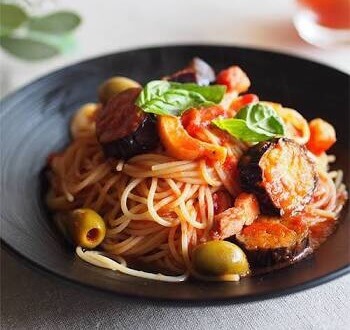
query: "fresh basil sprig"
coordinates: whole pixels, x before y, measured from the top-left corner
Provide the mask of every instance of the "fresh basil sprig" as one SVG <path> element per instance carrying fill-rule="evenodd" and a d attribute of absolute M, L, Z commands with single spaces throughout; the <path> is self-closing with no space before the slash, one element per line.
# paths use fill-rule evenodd
<path fill-rule="evenodd" d="M 277 136 L 283 136 L 285 133 L 284 123 L 273 108 L 267 105 L 259 103 L 249 105 L 241 109 L 234 118 L 225 119 L 219 118 L 212 121 L 219 128 L 226 131 L 231 135 L 241 140 L 248 142 L 258 142 L 268 140 Z"/>
<path fill-rule="evenodd" d="M 141 92 L 135 104 L 140 107 L 143 111 L 160 115 L 167 115 L 178 116 L 190 108 L 201 106 L 208 106 L 219 103 L 222 99 L 226 90 L 226 87 L 221 85 L 201 86 L 193 83 L 176 83 L 167 81 L 157 80 L 148 83 Z"/>

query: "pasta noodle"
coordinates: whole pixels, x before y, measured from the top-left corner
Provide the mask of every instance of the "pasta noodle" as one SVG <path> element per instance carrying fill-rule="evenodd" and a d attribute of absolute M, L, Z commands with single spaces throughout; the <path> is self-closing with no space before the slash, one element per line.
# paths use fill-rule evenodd
<path fill-rule="evenodd" d="M 65 211 L 81 207 L 87 207 L 95 210 L 106 220 L 108 227 L 105 240 L 101 246 L 107 252 L 120 257 L 136 257 L 141 261 L 152 262 L 160 269 L 185 274 L 189 260 L 189 255 L 193 247 L 192 241 L 199 241 L 205 238 L 213 223 L 214 213 L 213 193 L 225 185 L 214 167 L 209 169 L 204 161 L 179 161 L 160 154 L 147 154 L 136 156 L 126 162 L 109 162 L 104 158 L 99 145 L 94 138 L 80 138 L 73 141 L 65 152 L 54 158 L 51 164 L 52 174 L 51 178 L 52 190 L 48 195 L 47 204 L 56 211 Z M 97 254 L 77 250 L 80 257 L 95 264 L 105 263 L 107 257 L 99 258 L 99 262 L 93 261 Z M 117 267 L 113 262 L 109 262 L 107 268 Z M 169 277 L 158 277 L 156 279 L 169 280 Z"/>
<path fill-rule="evenodd" d="M 141 261 L 155 264 L 160 270 L 181 275 L 177 276 L 151 275 L 147 273 L 133 270 L 96 252 L 77 250 L 77 254 L 83 259 L 95 265 L 133 275 L 167 281 L 183 281 L 188 275 L 190 252 L 195 245 L 190 242 L 204 240 L 213 223 L 214 209 L 212 194 L 226 186 L 223 177 L 225 173 L 221 167 L 208 169 L 204 161 L 179 161 L 160 154 L 148 154 L 137 156 L 124 163 L 119 162 L 115 164 L 104 159 L 98 144 L 94 138 L 81 138 L 76 140 L 60 155 L 51 162 L 52 174 L 52 189 L 47 198 L 48 205 L 56 211 L 65 211 L 81 207 L 88 207 L 101 214 L 108 224 L 106 238 L 102 245 L 103 249 L 116 257 L 136 257 Z M 315 217 L 309 217 L 310 221 L 323 221 L 330 218 L 335 218 L 337 209 L 336 204 L 337 191 L 334 178 L 339 188 L 342 177 L 337 173 L 335 178 L 331 172 L 320 171 L 320 186 L 313 202 L 309 207 L 310 213 Z M 211 279 L 199 274 L 195 274 L 200 278 Z M 233 280 L 237 280 L 237 276 L 233 276 Z M 225 280 L 224 276 L 219 280 Z"/>
<path fill-rule="evenodd" d="M 55 212 L 57 219 L 70 211 L 80 208 L 92 209 L 102 217 L 106 226 L 106 233 L 99 250 L 85 250 L 81 246 L 76 247 L 76 254 L 82 259 L 96 266 L 143 278 L 171 282 L 181 282 L 191 276 L 210 281 L 239 281 L 239 274 L 228 274 L 217 276 L 206 276 L 195 270 L 191 262 L 193 249 L 210 239 L 210 232 L 214 226 L 217 206 L 214 195 L 222 191 L 233 199 L 241 192 L 237 169 L 237 164 L 243 154 L 253 144 L 236 139 L 212 126 L 203 126 L 196 134 L 196 139 L 211 145 L 224 147 L 227 153 L 225 164 L 199 157 L 193 160 L 173 158 L 160 147 L 148 153 L 142 153 L 125 160 L 106 158 L 102 148 L 95 136 L 95 122 L 84 120 L 78 116 L 73 122 L 74 139 L 65 150 L 50 157 L 50 190 L 47 195 L 47 205 Z M 316 156 L 310 152 L 310 157 L 317 166 L 318 181 L 316 190 L 311 201 L 306 207 L 305 219 L 309 226 L 328 220 L 335 220 L 346 197 L 345 187 L 342 183 L 342 171 L 329 172 L 329 163 L 334 161 L 334 157 L 323 154 Z M 283 120 L 287 129 L 287 136 L 301 145 L 305 145 L 310 139 L 310 131 L 308 123 L 298 112 L 275 103 L 264 102 L 273 107 Z M 227 108 L 239 94 L 235 91 L 227 94 L 221 104 Z M 89 104 L 89 116 L 91 111 L 100 107 Z M 88 129 L 80 123 L 89 124 Z M 160 273 L 153 273 L 154 268 Z"/>

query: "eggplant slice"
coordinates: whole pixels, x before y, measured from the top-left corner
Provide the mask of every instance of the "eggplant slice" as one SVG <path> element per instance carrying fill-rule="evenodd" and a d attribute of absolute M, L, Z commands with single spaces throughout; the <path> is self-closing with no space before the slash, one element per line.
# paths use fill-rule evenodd
<path fill-rule="evenodd" d="M 250 265 L 254 268 L 272 267 L 278 265 L 291 264 L 309 248 L 309 235 L 307 226 L 301 220 L 283 221 L 276 217 L 262 217 L 250 225 L 244 228 L 240 234 L 236 235 L 235 242 L 245 251 Z"/>
<path fill-rule="evenodd" d="M 186 83 L 196 83 L 203 86 L 208 85 L 215 80 L 215 72 L 211 66 L 203 60 L 197 57 L 195 57 L 188 65 L 187 67 L 171 75 L 164 77 L 163 79 L 175 82 Z"/>
<path fill-rule="evenodd" d="M 306 205 L 310 202 L 317 184 L 317 176 L 314 163 L 309 158 L 304 147 L 289 139 L 283 138 L 279 138 L 268 141 L 261 142 L 249 149 L 241 158 L 238 164 L 240 183 L 243 190 L 255 194 L 259 201 L 262 213 L 272 215 L 296 214 L 304 209 Z"/>
<path fill-rule="evenodd" d="M 135 155 L 143 153 L 154 149 L 158 146 L 159 140 L 156 127 L 156 121 L 154 116 L 143 112 L 140 108 L 135 105 L 136 100 L 141 91 L 141 88 L 131 88 L 112 97 L 102 109 L 97 113 L 96 124 L 96 132 L 97 138 L 102 147 L 106 157 L 115 157 L 121 159 L 127 159 Z"/>

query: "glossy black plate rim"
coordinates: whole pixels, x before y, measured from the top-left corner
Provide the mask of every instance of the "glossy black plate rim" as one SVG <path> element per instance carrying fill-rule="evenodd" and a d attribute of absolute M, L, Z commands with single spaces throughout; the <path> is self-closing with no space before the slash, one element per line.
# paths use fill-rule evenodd
<path fill-rule="evenodd" d="M 116 292 L 100 286 L 87 283 L 75 279 L 55 272 L 55 271 L 45 267 L 25 256 L 14 248 L 1 237 L 0 241 L 3 248 L 19 259 L 24 260 L 26 265 L 43 273 L 52 275 L 62 280 L 67 283 L 72 283 L 79 286 L 91 288 L 97 290 L 128 297 L 136 297 L 144 299 L 150 299 L 162 302 L 182 302 L 200 303 L 205 301 L 206 304 L 225 303 L 231 304 L 242 301 L 251 301 L 271 298 L 308 289 L 318 286 L 350 273 L 350 264 L 327 274 L 299 284 L 286 287 L 282 289 L 270 290 L 269 293 L 252 293 L 242 296 L 236 296 L 231 298 L 225 297 L 217 297 L 209 301 L 204 297 L 200 298 L 196 297 L 188 298 L 164 298 L 164 295 L 157 295 L 157 292 L 151 296 L 143 293 L 137 294 L 131 294 L 122 290 Z M 321 63 L 298 56 L 269 50 L 250 47 L 237 47 L 228 45 L 214 44 L 192 44 L 166 45 L 161 45 L 152 47 L 140 48 L 133 48 L 100 56 L 87 59 L 61 68 L 34 80 L 28 84 L 5 96 L 1 101 L 2 104 L 11 99 L 15 94 L 29 91 L 36 88 L 36 85 L 40 84 L 42 80 L 58 75 L 70 68 L 76 67 L 80 65 L 84 65 L 96 60 L 103 60 L 116 55 L 140 50 L 147 51 L 158 50 L 164 48 L 194 47 L 215 48 L 226 48 L 240 50 L 255 51 L 269 55 L 279 55 L 287 58 L 300 60 L 310 62 L 314 64 L 322 66 L 337 72 L 346 77 L 350 76 L 344 72 L 323 63 Z"/>
<path fill-rule="evenodd" d="M 72 68 L 76 66 L 87 64 L 92 61 L 105 59 L 117 55 L 140 50 L 147 51 L 157 50 L 162 48 L 166 48 L 195 47 L 201 47 L 205 48 L 209 47 L 218 48 L 224 48 L 240 50 L 255 51 L 262 53 L 282 56 L 286 58 L 295 59 L 305 61 L 328 68 L 350 78 L 350 75 L 345 72 L 326 63 L 320 62 L 314 59 L 306 58 L 301 55 L 296 54 L 292 54 L 282 51 L 271 50 L 263 48 L 259 48 L 244 46 L 237 46 L 226 44 L 222 44 L 210 43 L 206 44 L 202 43 L 182 43 L 180 44 L 162 44 L 148 47 L 132 48 L 128 48 L 115 52 L 111 52 L 98 56 L 86 58 L 86 59 L 72 63 L 52 71 L 32 80 L 15 90 L 7 94 L 0 99 L 1 103 L 5 102 L 16 94 L 30 88 L 34 87 L 33 85 L 38 83 L 42 80 L 51 77 L 64 71 L 68 68 Z"/>

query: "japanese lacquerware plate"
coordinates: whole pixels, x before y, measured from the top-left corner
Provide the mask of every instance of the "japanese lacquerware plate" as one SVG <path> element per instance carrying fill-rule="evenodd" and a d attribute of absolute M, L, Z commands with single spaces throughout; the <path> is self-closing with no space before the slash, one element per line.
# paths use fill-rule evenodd
<path fill-rule="evenodd" d="M 344 208 L 337 230 L 313 255 L 300 262 L 269 274 L 243 279 L 239 282 L 203 282 L 195 280 L 175 284 L 142 279 L 95 267 L 77 258 L 73 250 L 67 246 L 51 223 L 41 195 L 40 173 L 50 152 L 60 149 L 69 142 L 68 122 L 74 110 L 84 103 L 95 101 L 97 86 L 108 77 L 115 75 L 123 75 L 144 83 L 182 68 L 196 55 L 211 63 L 217 71 L 234 63 L 240 66 L 248 75 L 253 83 L 250 92 L 258 94 L 262 100 L 273 100 L 296 109 L 308 119 L 320 117 L 330 121 L 336 128 L 338 141 L 333 152 L 337 158 L 336 166 L 344 171 L 345 183 L 349 188 L 349 76 L 326 66 L 291 56 L 258 50 L 216 46 L 170 46 L 135 50 L 103 56 L 67 67 L 39 79 L 5 98 L 1 104 L 1 236 L 4 245 L 34 266 L 73 282 L 123 295 L 174 300 L 208 301 L 223 300 L 234 302 L 242 298 L 253 299 L 300 290 L 324 283 L 348 272 L 350 262 L 349 243 L 350 223 L 348 207 Z"/>

